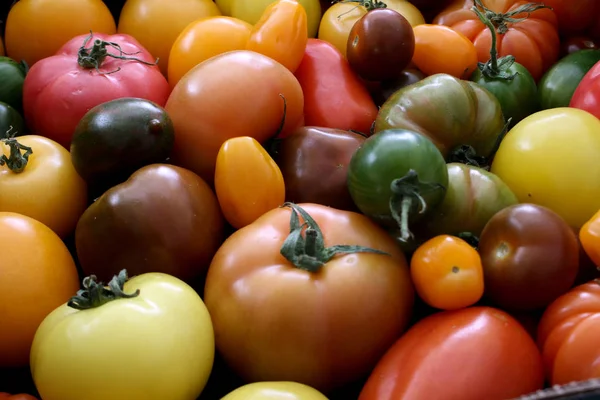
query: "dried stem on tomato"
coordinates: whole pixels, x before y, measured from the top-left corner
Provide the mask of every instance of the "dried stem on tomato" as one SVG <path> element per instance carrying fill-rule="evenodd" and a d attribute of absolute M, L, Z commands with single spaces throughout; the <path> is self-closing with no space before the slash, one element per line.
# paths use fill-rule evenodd
<path fill-rule="evenodd" d="M 8 157 L 3 154 L 0 157 L 0 166 L 6 165 L 12 172 L 17 173 L 23 172 L 29 160 L 29 157 L 33 152 L 32 148 L 21 144 L 17 140 L 14 136 L 17 132 L 11 133 L 12 125 L 7 133 L 10 137 L 0 139 L 1 142 L 9 146 L 10 151 Z M 20 152 L 24 150 L 24 154 Z"/>
<path fill-rule="evenodd" d="M 128 294 L 124 292 L 124 285 L 128 279 L 127 271 L 124 269 L 108 283 L 108 287 L 105 287 L 103 283 L 97 281 L 96 275 L 91 275 L 83 279 L 83 289 L 79 290 L 76 295 L 71 298 L 67 304 L 70 307 L 79 310 L 84 310 L 99 307 L 113 300 L 134 298 L 140 295 L 140 291 L 138 288 L 134 293 Z"/>

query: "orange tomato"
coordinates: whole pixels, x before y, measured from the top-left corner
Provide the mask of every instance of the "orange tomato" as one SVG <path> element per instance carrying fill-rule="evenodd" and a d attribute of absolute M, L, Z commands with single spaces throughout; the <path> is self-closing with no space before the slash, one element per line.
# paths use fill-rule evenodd
<path fill-rule="evenodd" d="M 168 80 L 172 88 L 190 69 L 198 64 L 216 55 L 235 50 L 244 50 L 253 26 L 246 22 L 232 17 L 217 16 L 198 19 L 187 26 L 176 39 L 170 51 L 168 67 Z"/>
<path fill-rule="evenodd" d="M 118 25 L 118 32 L 128 34 L 136 38 L 153 56 L 159 58 L 158 65 L 165 77 L 168 72 L 169 54 L 174 42 L 182 31 L 192 22 L 202 17 L 219 16 L 221 12 L 212 0 L 127 0 L 121 12 Z"/>
<path fill-rule="evenodd" d="M 445 310 L 451 310 L 463 308 L 473 305 L 482 297 L 484 289 L 484 282 L 482 262 L 478 252 L 465 241 L 457 237 L 446 235 L 439 235 L 422 244 L 414 253 L 411 260 L 411 275 L 418 295 L 430 306 Z"/>
<path fill-rule="evenodd" d="M 278 166 L 259 142 L 253 138 L 248 136 L 229 139 L 222 145 L 217 156 L 215 175 L 215 190 L 222 211 L 226 219 L 234 228 L 239 229 L 253 222 L 268 211 L 282 205 L 285 200 L 285 187 L 282 174 Z"/>
<path fill-rule="evenodd" d="M 579 235 L 580 243 L 588 257 L 593 261 L 595 265 L 600 265 L 600 209 L 580 228 Z"/>
<path fill-rule="evenodd" d="M 40 59 L 53 55 L 67 42 L 74 37 L 83 34 L 89 34 L 90 31 L 108 34 L 114 34 L 116 30 L 115 21 L 109 10 L 102 0 L 57 0 L 53 1 L 41 0 L 22 0 L 15 3 L 10 10 L 6 21 L 5 40 L 6 52 L 8 56 L 18 61 L 25 60 L 30 67 Z"/>
<path fill-rule="evenodd" d="M 24 215 L 8 212 L 0 212 L 0 241 L 3 245 L 0 260 L 0 331 L 0 367 L 13 367 L 28 365 L 31 344 L 38 326 L 49 313 L 75 295 L 79 287 L 78 273 L 72 257 L 62 240 L 49 228 L 40 222 Z"/>
<path fill-rule="evenodd" d="M 415 48 L 412 61 L 419 70 L 428 75 L 440 73 L 445 73 L 458 78 L 468 78 L 477 67 L 478 62 L 476 49 L 472 42 L 464 35 L 445 26 L 429 24 L 423 24 L 413 28 L 415 39 Z"/>
<path fill-rule="evenodd" d="M 296 70 L 302 60 L 308 39 L 307 20 L 307 15 L 303 6 L 297 0 L 279 0 L 267 7 L 259 20 L 254 26 L 247 44 L 246 49 L 268 56 L 282 64 L 292 72 Z"/>

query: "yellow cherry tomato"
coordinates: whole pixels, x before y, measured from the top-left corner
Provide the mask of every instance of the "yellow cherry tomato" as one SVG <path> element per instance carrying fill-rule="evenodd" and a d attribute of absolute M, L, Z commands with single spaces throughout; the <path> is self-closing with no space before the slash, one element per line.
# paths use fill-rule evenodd
<path fill-rule="evenodd" d="M 220 400 L 329 400 L 324 395 L 315 389 L 309 386 L 295 382 L 257 382 L 242 386 L 226 395 Z"/>
<path fill-rule="evenodd" d="M 118 32 L 128 34 L 137 39 L 153 56 L 159 58 L 158 65 L 165 76 L 168 72 L 169 53 L 174 42 L 187 25 L 200 18 L 221 15 L 220 11 L 215 3 L 211 0 L 126 0 L 120 15 L 118 26 Z"/>
<path fill-rule="evenodd" d="M 53 55 L 67 42 L 76 36 L 89 33 L 91 29 L 94 32 L 109 34 L 114 34 L 116 30 L 114 19 L 109 10 L 102 0 L 21 0 L 14 3 L 6 19 L 5 42 L 7 55 L 17 61 L 25 60 L 30 67 L 39 60 Z"/>
<path fill-rule="evenodd" d="M 218 153 L 215 172 L 215 190 L 220 206 L 227 221 L 235 228 L 239 229 L 253 222 L 265 213 L 282 205 L 285 200 L 285 187 L 282 174 L 278 166 L 258 141 L 251 137 L 246 136 L 229 139 L 224 142 Z"/>
<path fill-rule="evenodd" d="M 600 121 L 596 117 L 583 110 L 572 108 L 555 108 L 534 113 L 521 121 L 510 130 L 502 141 L 492 163 L 491 171 L 507 184 L 521 203 L 532 203 L 550 208 L 564 218 L 571 227 L 578 230 L 600 209 Z"/>
<path fill-rule="evenodd" d="M 168 67 L 168 80 L 172 88 L 190 69 L 198 64 L 216 55 L 235 50 L 244 50 L 253 27 L 245 21 L 230 17 L 219 16 L 199 19 L 188 25 L 181 33 L 175 41 L 170 52 Z"/>
<path fill-rule="evenodd" d="M 318 32 L 318 38 L 326 41 L 334 45 L 345 57 L 349 34 L 355 23 L 363 16 L 367 13 L 366 8 L 362 6 L 357 2 L 338 2 L 329 7 L 322 17 Z M 412 27 L 425 23 L 425 19 L 417 7 L 405 0 L 382 0 L 388 8 L 398 12 L 405 17 Z"/>
<path fill-rule="evenodd" d="M 307 33 L 307 13 L 297 0 L 278 0 L 266 8 L 259 21 L 254 25 L 245 49 L 265 55 L 279 62 L 292 72 L 296 70 L 303 58 L 308 38 Z"/>
<path fill-rule="evenodd" d="M 29 135 L 10 139 L 3 139 L 0 143 L 0 157 L 5 156 L 5 165 L 0 166 L 0 212 L 14 212 L 29 216 L 45 224 L 58 235 L 63 238 L 71 234 L 74 230 L 78 220 L 85 210 L 87 205 L 87 186 L 85 182 L 77 173 L 72 163 L 70 153 L 61 145 L 47 138 L 35 135 Z M 25 166 L 21 172 L 16 172 L 12 166 L 11 147 L 20 146 L 26 146 L 19 151 L 23 157 L 29 148 L 32 152 Z"/>

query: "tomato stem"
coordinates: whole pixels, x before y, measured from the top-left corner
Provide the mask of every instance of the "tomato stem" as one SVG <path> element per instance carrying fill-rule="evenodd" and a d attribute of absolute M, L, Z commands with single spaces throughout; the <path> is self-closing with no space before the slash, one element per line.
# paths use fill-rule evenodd
<path fill-rule="evenodd" d="M 19 173 L 23 172 L 28 163 L 30 155 L 33 154 L 33 148 L 20 144 L 14 136 L 18 133 L 16 131 L 11 133 L 13 128 L 12 124 L 6 133 L 9 137 L 0 139 L 1 142 L 9 146 L 10 151 L 8 157 L 3 154 L 0 158 L 0 167 L 5 165 L 14 173 Z M 21 153 L 22 150 L 26 152 Z"/>
<path fill-rule="evenodd" d="M 460 163 L 477 167 L 484 169 L 489 169 L 488 159 L 485 157 L 477 155 L 476 150 L 472 146 L 468 145 L 459 145 L 451 151 L 448 157 L 448 163 Z"/>
<path fill-rule="evenodd" d="M 375 9 L 387 8 L 387 4 L 380 0 L 342 0 L 340 1 L 335 1 L 332 3 L 358 3 L 358 5 L 347 11 L 337 16 L 337 19 L 339 19 L 343 16 L 351 12 L 355 9 L 360 6 L 364 7 L 367 11 L 367 12 L 371 11 Z"/>
<path fill-rule="evenodd" d="M 325 247 L 323 235 L 316 221 L 303 209 L 294 203 L 286 202 L 281 206 L 291 208 L 290 223 L 290 233 L 284 242 L 280 250 L 280 254 L 288 260 L 293 265 L 297 268 L 311 272 L 317 272 L 329 261 L 337 255 L 341 254 L 364 253 L 371 253 L 385 255 L 390 255 L 382 251 L 362 246 L 350 245 L 336 245 L 329 247 Z M 300 215 L 304 222 L 300 223 Z M 302 234 L 304 230 L 304 237 Z"/>
<path fill-rule="evenodd" d="M 89 69 L 94 68 L 98 73 L 106 75 L 120 71 L 120 67 L 115 70 L 108 72 L 101 72 L 99 69 L 106 58 L 111 57 L 116 59 L 137 61 L 147 65 L 156 65 L 158 62 L 158 57 L 154 63 L 147 62 L 141 59 L 132 56 L 140 53 L 141 51 L 130 53 L 124 52 L 119 44 L 114 42 L 107 42 L 100 39 L 94 40 L 93 44 L 90 48 L 86 48 L 88 42 L 92 39 L 93 35 L 92 31 L 90 31 L 90 35 L 86 37 L 83 44 L 78 51 L 78 64 L 83 68 Z M 113 54 L 108 52 L 107 46 L 112 47 L 117 50 L 119 54 Z"/>
<path fill-rule="evenodd" d="M 139 296 L 141 290 L 137 289 L 133 294 L 127 294 L 123 292 L 124 286 L 128 279 L 127 271 L 124 268 L 120 273 L 112 278 L 106 288 L 102 282 L 97 282 L 97 278 L 94 274 L 84 278 L 82 283 L 83 289 L 79 290 L 76 295 L 71 298 L 67 304 L 70 307 L 79 310 L 84 310 L 99 307 L 113 300 L 133 298 Z"/>

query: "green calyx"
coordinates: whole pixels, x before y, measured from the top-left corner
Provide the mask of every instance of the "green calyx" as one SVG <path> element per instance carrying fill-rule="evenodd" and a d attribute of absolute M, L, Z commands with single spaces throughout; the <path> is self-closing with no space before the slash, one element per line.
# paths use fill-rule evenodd
<path fill-rule="evenodd" d="M 336 245 L 329 247 L 325 247 L 323 235 L 316 221 L 303 209 L 294 203 L 286 202 L 281 206 L 291 208 L 290 225 L 290 233 L 284 242 L 280 250 L 281 255 L 297 268 L 311 272 L 317 272 L 328 262 L 336 256 L 342 254 L 365 253 L 369 253 L 385 255 L 390 255 L 382 251 L 362 246 L 348 245 Z M 303 223 L 300 223 L 300 217 L 302 217 Z"/>
<path fill-rule="evenodd" d="M 67 304 L 70 307 L 79 310 L 85 310 L 99 307 L 109 302 L 119 299 L 126 299 L 138 297 L 141 291 L 138 288 L 134 293 L 128 294 L 124 293 L 124 285 L 128 280 L 127 270 L 123 269 L 120 273 L 112 278 L 107 287 L 101 282 L 97 282 L 97 278 L 94 274 L 84 278 L 82 283 L 83 289 L 79 290 L 76 295 L 71 298 Z"/>
<path fill-rule="evenodd" d="M 357 6 L 337 16 L 337 20 L 338 19 L 352 11 L 356 8 L 361 6 L 365 8 L 368 12 L 376 9 L 380 9 L 387 8 L 387 4 L 380 0 L 342 0 L 340 1 L 334 1 L 334 3 L 358 3 Z"/>
<path fill-rule="evenodd" d="M 12 126 L 7 133 L 8 137 L 0 139 L 1 142 L 8 146 L 10 150 L 8 158 L 4 153 L 0 157 L 0 167 L 5 165 L 14 173 L 19 173 L 23 172 L 28 163 L 30 155 L 34 153 L 30 147 L 20 144 L 14 136 L 18 132 L 11 133 Z M 24 150 L 24 154 L 20 152 Z"/>

